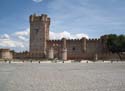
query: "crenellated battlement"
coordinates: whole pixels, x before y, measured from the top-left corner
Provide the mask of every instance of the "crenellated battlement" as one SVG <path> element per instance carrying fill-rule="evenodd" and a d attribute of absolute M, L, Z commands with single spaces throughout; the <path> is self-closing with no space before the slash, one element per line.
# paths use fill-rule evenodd
<path fill-rule="evenodd" d="M 60 40 L 47 40 L 47 42 L 63 42 Z"/>
<path fill-rule="evenodd" d="M 42 22 L 40 21 L 46 22 L 44 21 L 49 22 L 50 22 L 50 18 L 45 14 L 38 15 L 34 14 L 32 15 L 31 15 L 29 20 L 31 21 L 29 22 L 40 22 L 38 21 Z"/>
<path fill-rule="evenodd" d="M 101 40 L 97 38 L 94 39 L 88 39 L 88 41 L 93 41 L 93 42 Z"/>
<path fill-rule="evenodd" d="M 63 40 L 75 42 L 76 41 L 87 40 L 86 38 L 76 39 L 69 39 L 63 38 L 60 40 L 61 39 L 57 40 L 49 40 L 46 42 L 60 42 L 65 41 Z"/>
<path fill-rule="evenodd" d="M 75 42 L 76 41 L 81 41 L 81 39 L 67 39 L 67 41 Z"/>

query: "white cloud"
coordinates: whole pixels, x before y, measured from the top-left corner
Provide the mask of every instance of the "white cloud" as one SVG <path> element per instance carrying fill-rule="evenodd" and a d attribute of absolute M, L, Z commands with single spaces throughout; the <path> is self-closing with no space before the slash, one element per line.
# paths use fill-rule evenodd
<path fill-rule="evenodd" d="M 9 39 L 0 39 L 0 46 L 3 47 L 8 47 L 6 48 L 11 47 L 16 47 L 16 46 L 14 42 L 15 41 L 13 41 Z"/>
<path fill-rule="evenodd" d="M 0 36 L 0 39 L 9 39 L 11 37 L 7 34 L 4 34 Z"/>
<path fill-rule="evenodd" d="M 83 33 L 79 34 L 72 34 L 66 31 L 58 33 L 52 32 L 50 32 L 50 39 L 60 39 L 64 38 L 71 39 L 81 39 L 82 37 L 86 37 L 88 39 L 89 38 L 88 35 Z"/>
<path fill-rule="evenodd" d="M 6 34 L 0 35 L 0 48 L 9 48 L 16 51 L 23 51 L 28 50 L 29 46 L 29 29 L 26 29 L 26 30 L 18 32 L 17 32 L 10 34 Z"/>
<path fill-rule="evenodd" d="M 27 38 L 23 36 L 18 36 L 19 39 L 23 41 L 28 41 L 28 38 Z"/>
<path fill-rule="evenodd" d="M 1 47 L 12 48 L 16 47 L 20 48 L 24 48 L 25 47 L 23 43 L 19 41 L 15 41 L 10 39 L 5 39 L 7 40 L 0 40 L 1 43 L 0 44 Z"/>
<path fill-rule="evenodd" d="M 37 3 L 44 1 L 42 0 L 33 0 L 31 1 L 37 2 L 39 2 Z"/>
<path fill-rule="evenodd" d="M 27 41 L 29 40 L 29 28 L 27 28 L 27 29 L 23 31 L 15 32 L 13 35 L 14 38 L 15 36 L 18 40 Z"/>
<path fill-rule="evenodd" d="M 26 29 L 26 30 L 18 32 L 15 32 L 14 35 L 19 36 L 28 36 L 29 34 L 29 28 Z"/>

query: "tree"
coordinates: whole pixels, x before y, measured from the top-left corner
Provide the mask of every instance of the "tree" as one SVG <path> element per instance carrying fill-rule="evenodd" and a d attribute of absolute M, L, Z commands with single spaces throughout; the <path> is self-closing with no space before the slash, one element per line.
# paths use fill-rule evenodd
<path fill-rule="evenodd" d="M 121 61 L 122 59 L 121 55 L 124 51 L 125 53 L 125 35 L 121 35 L 111 34 L 109 36 L 108 34 L 107 44 L 108 50 L 112 52 L 113 53 L 117 53 Z"/>

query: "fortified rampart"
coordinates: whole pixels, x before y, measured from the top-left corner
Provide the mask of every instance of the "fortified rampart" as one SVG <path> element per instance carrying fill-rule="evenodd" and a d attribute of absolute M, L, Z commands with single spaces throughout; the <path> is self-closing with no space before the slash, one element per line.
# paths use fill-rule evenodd
<path fill-rule="evenodd" d="M 86 59 L 95 59 L 95 56 L 102 54 L 106 54 L 106 52 L 102 50 L 105 48 L 103 48 L 103 44 L 100 37 L 100 39 L 87 39 L 83 37 L 84 38 L 78 39 L 67 39 L 63 38 L 62 40 L 48 40 L 47 43 L 48 47 L 47 45 L 47 50 L 50 50 L 48 49 L 53 50 L 53 54 L 52 52 L 54 58 L 59 58 L 60 60 L 62 55 L 63 51 L 62 53 L 63 48 L 67 50 L 64 50 L 67 52 L 64 54 L 67 54 L 67 59 L 79 59 L 77 60 Z M 51 51 L 47 51 L 49 52 Z"/>

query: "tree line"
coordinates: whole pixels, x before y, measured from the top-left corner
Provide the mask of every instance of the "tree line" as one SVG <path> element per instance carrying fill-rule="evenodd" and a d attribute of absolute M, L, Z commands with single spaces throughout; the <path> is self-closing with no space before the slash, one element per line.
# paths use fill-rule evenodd
<path fill-rule="evenodd" d="M 118 35 L 114 34 L 110 34 L 109 33 L 108 38 L 106 43 L 109 51 L 113 53 L 117 53 L 120 59 L 121 61 L 122 59 L 121 55 L 125 52 L 125 35 Z"/>

